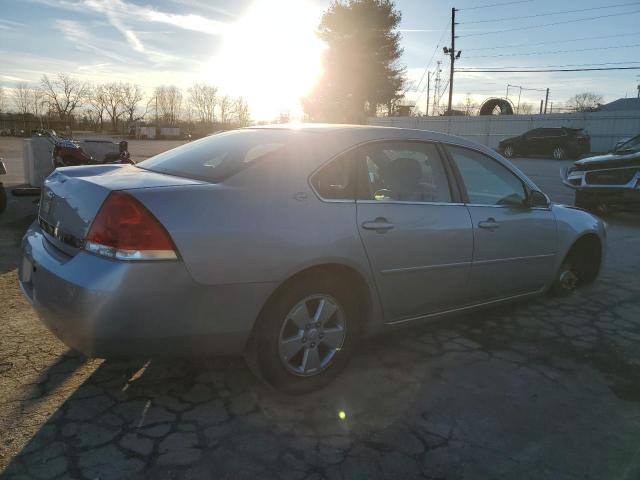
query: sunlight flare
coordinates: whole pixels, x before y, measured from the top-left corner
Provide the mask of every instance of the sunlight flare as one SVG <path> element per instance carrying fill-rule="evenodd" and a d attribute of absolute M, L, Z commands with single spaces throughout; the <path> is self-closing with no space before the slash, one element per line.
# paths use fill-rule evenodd
<path fill-rule="evenodd" d="M 307 0 L 280 0 L 276 2 L 260 0 L 252 4 L 238 22 L 227 28 L 220 51 L 211 59 L 207 76 L 220 85 L 222 90 L 232 95 L 244 95 L 252 106 L 252 115 L 258 119 L 273 118 L 274 112 L 286 113 L 293 119 L 301 117 L 300 98 L 310 89 L 320 72 L 320 60 L 323 44 L 314 34 L 322 11 Z"/>

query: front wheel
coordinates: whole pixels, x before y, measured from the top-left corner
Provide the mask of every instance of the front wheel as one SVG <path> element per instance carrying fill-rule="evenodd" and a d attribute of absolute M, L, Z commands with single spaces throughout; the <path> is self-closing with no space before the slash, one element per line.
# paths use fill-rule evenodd
<path fill-rule="evenodd" d="M 318 389 L 333 380 L 347 364 L 359 339 L 361 330 L 357 304 L 350 294 L 349 286 L 342 280 L 322 274 L 292 280 L 276 298 L 268 304 L 258 320 L 247 350 L 248 364 L 256 374 L 277 389 L 289 393 L 305 393 Z"/>

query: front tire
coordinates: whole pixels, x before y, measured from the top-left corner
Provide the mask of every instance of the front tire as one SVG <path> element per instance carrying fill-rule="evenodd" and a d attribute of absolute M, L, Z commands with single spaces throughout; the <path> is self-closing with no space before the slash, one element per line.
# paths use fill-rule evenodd
<path fill-rule="evenodd" d="M 267 305 L 258 320 L 247 349 L 247 362 L 257 375 L 273 387 L 283 392 L 297 394 L 309 392 L 320 388 L 331 382 L 347 365 L 360 337 L 361 325 L 358 306 L 351 294 L 348 284 L 342 280 L 323 273 L 319 273 L 292 280 Z"/>

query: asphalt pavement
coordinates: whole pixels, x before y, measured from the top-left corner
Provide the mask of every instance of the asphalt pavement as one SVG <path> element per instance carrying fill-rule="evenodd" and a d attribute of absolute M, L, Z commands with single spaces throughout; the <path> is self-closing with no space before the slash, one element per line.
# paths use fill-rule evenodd
<path fill-rule="evenodd" d="M 414 478 L 446 479 L 640 479 L 640 255 L 640 216 L 621 214 L 607 216 L 608 238 L 605 265 L 598 282 L 565 299 L 542 297 L 534 301 L 490 309 L 391 333 L 363 344 L 357 357 L 335 383 L 316 393 L 291 398 L 277 393 L 258 382 L 239 359 L 208 359 L 181 361 L 116 362 L 85 358 L 69 350 L 41 325 L 19 290 L 16 273 L 20 237 L 32 219 L 35 206 L 24 198 L 0 219 L 0 468 L 3 478 L 59 478 L 240 479 L 271 478 L 296 479 Z M 572 193 L 559 182 L 560 161 L 527 158 L 513 161 L 557 202 L 571 203 Z"/>

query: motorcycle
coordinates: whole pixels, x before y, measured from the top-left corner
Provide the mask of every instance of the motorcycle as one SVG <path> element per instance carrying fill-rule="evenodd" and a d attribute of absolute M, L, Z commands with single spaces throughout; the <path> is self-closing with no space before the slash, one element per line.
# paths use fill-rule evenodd
<path fill-rule="evenodd" d="M 84 151 L 76 141 L 51 136 L 54 146 L 52 153 L 52 161 L 54 169 L 60 167 L 84 165 L 107 164 L 134 164 L 130 157 L 128 150 L 128 141 L 123 141 L 119 142 L 119 153 L 108 153 L 100 160 L 95 159 Z"/>

